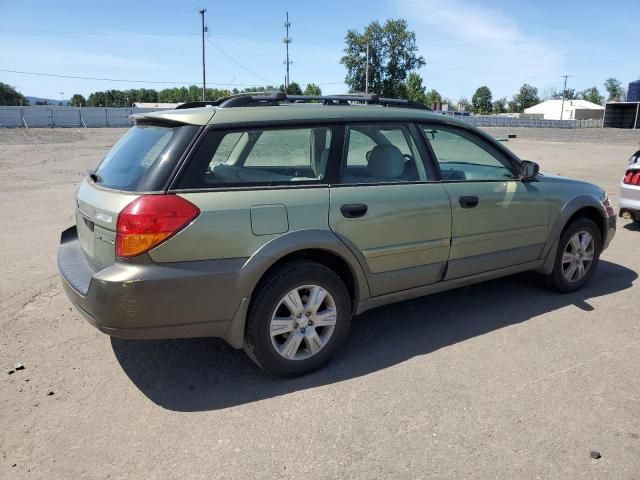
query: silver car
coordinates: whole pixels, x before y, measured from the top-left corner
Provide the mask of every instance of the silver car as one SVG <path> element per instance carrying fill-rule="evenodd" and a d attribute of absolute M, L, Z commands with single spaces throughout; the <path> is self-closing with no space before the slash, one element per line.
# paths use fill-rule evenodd
<path fill-rule="evenodd" d="M 640 149 L 629 159 L 629 165 L 621 182 L 621 190 L 619 206 L 620 206 L 620 216 L 627 219 L 631 219 L 640 223 Z"/>

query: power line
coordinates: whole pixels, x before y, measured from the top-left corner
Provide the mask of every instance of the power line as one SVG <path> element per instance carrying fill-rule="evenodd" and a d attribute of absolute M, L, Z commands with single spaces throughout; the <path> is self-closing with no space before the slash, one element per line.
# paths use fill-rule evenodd
<path fill-rule="evenodd" d="M 151 80 L 129 79 L 120 79 L 101 77 L 95 77 L 75 75 L 68 75 L 38 72 L 23 71 L 6 69 L 0 69 L 0 72 L 13 73 L 17 74 L 39 76 L 74 79 L 99 81 L 120 82 L 152 84 L 162 84 L 185 85 L 193 85 L 198 83 L 198 81 L 161 81 Z M 244 86 L 248 87 L 259 86 L 255 84 L 243 84 L 221 83 L 209 82 L 213 85 L 226 86 Z"/>
<path fill-rule="evenodd" d="M 102 77 L 96 77 L 76 75 L 68 75 L 40 72 L 36 72 L 6 69 L 0 69 L 0 72 L 11 73 L 25 75 L 73 79 L 97 81 L 120 82 L 132 83 L 151 84 L 187 85 L 196 85 L 199 81 L 162 81 L 152 80 L 130 79 L 121 79 Z M 245 87 L 254 87 L 265 86 L 260 84 L 246 84 L 209 82 L 211 85 Z M 343 84 L 343 81 L 337 81 L 333 82 L 324 82 L 320 83 L 312 82 L 301 82 L 304 83 L 314 83 L 319 86 L 326 85 L 334 85 Z M 253 72 L 250 72 L 266 81 L 268 84 L 275 85 L 273 82 Z"/>
<path fill-rule="evenodd" d="M 251 70 L 243 65 L 230 55 L 218 46 L 212 42 L 208 37 L 207 41 L 217 50 L 230 60 L 235 64 L 244 70 L 258 78 L 259 78 L 265 81 L 269 84 L 274 85 L 275 83 L 261 75 Z"/>

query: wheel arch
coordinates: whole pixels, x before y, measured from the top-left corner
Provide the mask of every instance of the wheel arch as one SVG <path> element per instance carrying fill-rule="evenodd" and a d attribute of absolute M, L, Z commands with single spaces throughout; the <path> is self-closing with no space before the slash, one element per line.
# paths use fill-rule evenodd
<path fill-rule="evenodd" d="M 322 230 L 301 230 L 287 233 L 269 241 L 247 260 L 243 266 L 238 278 L 238 287 L 244 298 L 242 311 L 238 313 L 234 319 L 227 335 L 227 340 L 235 347 L 241 346 L 244 339 L 246 316 L 252 295 L 255 290 L 271 271 L 288 261 L 299 259 L 312 260 L 331 268 L 343 279 L 351 296 L 353 312 L 357 310 L 358 304 L 370 297 L 368 282 L 363 269 L 355 254 L 332 231 Z"/>
<path fill-rule="evenodd" d="M 539 271 L 544 274 L 548 274 L 552 271 L 560 237 L 566 228 L 574 221 L 579 218 L 589 218 L 595 222 L 601 234 L 601 242 L 605 243 L 607 232 L 607 218 L 603 207 L 600 201 L 592 195 L 581 195 L 573 198 L 565 205 L 556 219 L 550 231 L 547 243 L 543 252 L 543 258 L 546 258 L 545 262 Z"/>

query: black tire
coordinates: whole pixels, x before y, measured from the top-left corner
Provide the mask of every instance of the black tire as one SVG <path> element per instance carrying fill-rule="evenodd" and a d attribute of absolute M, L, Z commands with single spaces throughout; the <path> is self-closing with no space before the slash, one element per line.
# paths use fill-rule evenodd
<path fill-rule="evenodd" d="M 602 235 L 597 225 L 591 219 L 585 218 L 578 218 L 568 225 L 561 234 L 552 272 L 546 276 L 546 281 L 549 288 L 562 293 L 567 293 L 576 291 L 584 287 L 589 281 L 598 265 L 600 256 L 602 249 Z M 576 281 L 569 281 L 565 276 L 563 269 L 563 255 L 572 237 L 580 231 L 586 231 L 593 237 L 594 246 L 593 259 L 582 278 Z"/>
<path fill-rule="evenodd" d="M 352 315 L 352 305 L 350 296 L 342 279 L 331 269 L 314 261 L 296 260 L 284 264 L 269 274 L 259 285 L 253 295 L 247 318 L 244 348 L 249 357 L 264 370 L 277 376 L 291 377 L 308 373 L 325 365 L 347 337 Z M 270 327 L 272 315 L 285 295 L 301 285 L 317 285 L 326 290 L 333 299 L 337 313 L 333 332 L 325 345 L 314 355 L 308 358 L 296 360 L 287 359 L 278 353 L 271 340 Z"/>

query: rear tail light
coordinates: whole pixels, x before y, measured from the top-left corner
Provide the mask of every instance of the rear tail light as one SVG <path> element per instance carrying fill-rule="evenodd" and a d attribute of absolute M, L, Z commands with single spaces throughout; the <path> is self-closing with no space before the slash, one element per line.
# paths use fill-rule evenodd
<path fill-rule="evenodd" d="M 625 184 L 636 185 L 640 185 L 640 170 L 628 170 L 625 175 L 623 182 Z"/>
<path fill-rule="evenodd" d="M 146 252 L 173 236 L 189 224 L 200 214 L 200 209 L 180 196 L 174 195 L 145 195 L 138 198 L 126 206 L 120 213 L 117 220 L 116 237 L 116 255 L 120 257 L 132 257 Z"/>

